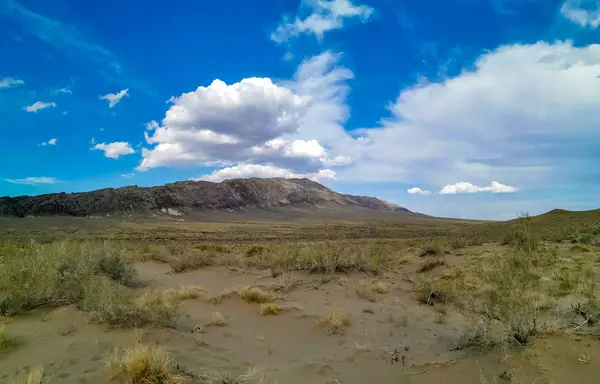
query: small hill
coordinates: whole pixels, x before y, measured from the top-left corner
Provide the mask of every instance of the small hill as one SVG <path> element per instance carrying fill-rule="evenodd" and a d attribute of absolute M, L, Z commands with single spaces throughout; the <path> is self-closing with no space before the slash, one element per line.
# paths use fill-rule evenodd
<path fill-rule="evenodd" d="M 163 186 L 147 187 L 129 186 L 115 189 L 111 188 L 79 193 L 59 193 L 34 196 L 4 197 L 0 198 L 0 216 L 24 217 L 29 216 L 76 216 L 80 217 L 99 216 L 150 216 L 181 217 L 213 215 L 220 212 L 228 214 L 245 213 L 260 215 L 269 213 L 301 215 L 306 212 L 317 213 L 321 212 L 336 215 L 368 213 L 389 213 L 414 214 L 407 209 L 373 197 L 357 196 L 338 193 L 316 182 L 306 179 L 289 179 L 277 178 L 267 179 L 251 178 L 249 179 L 232 179 L 217 183 L 202 181 L 189 181 L 167 184 Z"/>
<path fill-rule="evenodd" d="M 546 213 L 531 217 L 529 223 L 532 232 L 541 239 L 552 241 L 566 240 L 575 237 L 579 234 L 600 234 L 600 209 L 581 211 L 572 211 L 561 209 L 555 209 Z M 521 224 L 519 218 L 503 222 L 493 222 L 481 225 L 477 229 L 475 236 L 479 236 L 483 239 L 494 241 L 501 241 Z"/>

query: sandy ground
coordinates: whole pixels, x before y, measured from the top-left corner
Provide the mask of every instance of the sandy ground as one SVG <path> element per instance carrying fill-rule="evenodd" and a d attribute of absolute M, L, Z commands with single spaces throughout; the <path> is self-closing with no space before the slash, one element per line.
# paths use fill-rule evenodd
<path fill-rule="evenodd" d="M 518 351 L 497 351 L 482 353 L 475 351 L 452 351 L 466 319 L 450 309 L 443 311 L 417 302 L 411 284 L 400 274 L 387 274 L 376 278 L 362 274 L 340 275 L 324 281 L 310 275 L 297 274 L 298 285 L 277 302 L 283 310 L 278 316 L 259 316 L 257 304 L 250 304 L 236 297 L 227 298 L 216 304 L 203 300 L 187 300 L 182 307 L 184 314 L 174 329 L 146 330 L 142 337 L 144 342 L 165 345 L 181 369 L 195 370 L 210 369 L 230 372 L 234 377 L 256 366 L 274 382 L 290 384 L 321 383 L 563 383 L 598 383 L 600 379 L 600 342 L 563 336 L 539 337 L 529 346 Z M 135 330 L 110 330 L 88 323 L 85 316 L 71 307 L 35 312 L 24 317 L 2 319 L 21 343 L 9 353 L 0 354 L 0 382 L 7 382 L 13 374 L 34 365 L 43 364 L 52 377 L 51 383 L 77 384 L 108 383 L 103 364 L 104 354 L 116 347 L 131 347 L 137 340 Z M 225 267 L 214 267 L 177 274 L 171 273 L 168 265 L 150 262 L 137 265 L 139 277 L 148 287 L 175 288 L 185 285 L 200 285 L 210 294 L 252 285 L 276 288 L 281 281 L 266 271 L 239 270 Z M 342 310 L 348 314 L 351 324 L 342 332 L 334 334 L 316 322 L 330 310 Z M 373 302 L 357 295 L 357 284 L 384 282 L 390 287 L 389 292 L 375 295 Z M 217 311 L 227 319 L 224 326 L 204 326 Z"/>

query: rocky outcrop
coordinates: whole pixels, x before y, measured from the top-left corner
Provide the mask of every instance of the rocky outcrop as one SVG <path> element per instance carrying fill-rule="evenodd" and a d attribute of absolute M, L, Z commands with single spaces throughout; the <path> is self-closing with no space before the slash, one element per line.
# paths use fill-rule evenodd
<path fill-rule="evenodd" d="M 152 187 L 129 186 L 115 189 L 105 189 L 81 193 L 60 193 L 35 196 L 0 197 L 0 215 L 17 217 L 51 215 L 78 216 L 142 216 L 146 215 L 187 216 L 213 210 L 226 210 L 230 212 L 239 212 L 253 209 L 278 210 L 289 208 L 304 208 L 317 209 L 322 208 L 353 209 L 387 212 L 411 212 L 404 208 L 373 197 L 355 196 L 337 193 L 322 185 L 307 179 L 232 179 L 217 183 L 202 181 L 187 181 Z"/>

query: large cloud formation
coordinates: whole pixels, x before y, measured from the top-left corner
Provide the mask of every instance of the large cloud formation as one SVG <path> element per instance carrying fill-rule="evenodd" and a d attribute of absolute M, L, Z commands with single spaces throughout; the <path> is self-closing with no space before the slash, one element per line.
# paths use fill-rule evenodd
<path fill-rule="evenodd" d="M 597 123 L 600 117 L 600 44 L 576 48 L 570 41 L 551 44 L 539 42 L 535 44 L 504 46 L 480 56 L 472 69 L 463 71 L 460 75 L 437 83 L 422 83 L 404 90 L 390 107 L 390 117 L 383 119 L 377 129 L 363 130 L 360 145 L 347 152 L 355 161 L 355 166 L 337 174 L 340 179 L 353 179 L 390 181 L 399 180 L 439 185 L 453 184 L 458 180 L 468 180 L 475 184 L 486 184 L 491 180 L 501 180 L 509 185 L 524 186 L 542 186 L 570 178 L 585 179 L 591 163 L 599 157 L 592 144 L 598 140 Z"/>
<path fill-rule="evenodd" d="M 438 190 L 464 179 L 474 186 L 487 185 L 494 179 L 516 189 L 568 184 L 570 180 L 589 180 L 594 171 L 589 165 L 600 159 L 595 143 L 600 139 L 597 128 L 600 115 L 600 45 L 577 47 L 566 41 L 553 43 L 518 44 L 506 46 L 481 54 L 472 67 L 453 77 L 437 82 L 422 82 L 401 91 L 389 107 L 389 115 L 370 128 L 348 131 L 344 127 L 350 113 L 347 99 L 354 74 L 341 64 L 342 56 L 328 51 L 302 62 L 291 80 L 274 83 L 269 79 L 248 78 L 230 86 L 216 79 L 211 85 L 172 99 L 172 104 L 161 124 L 150 123 L 146 141 L 155 147 L 144 149 L 140 170 L 172 165 L 220 165 L 235 170 L 239 176 L 264 174 L 312 175 L 335 166 L 335 177 L 341 182 L 402 182 L 433 186 Z M 265 170 L 252 164 L 270 167 Z"/>
<path fill-rule="evenodd" d="M 256 174 L 257 169 L 282 169 L 290 175 L 316 175 L 326 167 L 346 163 L 348 159 L 338 156 L 330 158 L 325 148 L 316 139 L 286 138 L 297 133 L 301 123 L 313 101 L 310 96 L 300 96 L 289 89 L 275 84 L 269 78 L 248 78 L 230 85 L 216 79 L 208 87 L 200 86 L 194 91 L 171 99 L 172 104 L 161 123 L 153 122 L 147 125 L 146 141 L 154 148 L 141 150 L 143 159 L 137 170 L 143 171 L 160 166 L 182 166 L 244 163 L 244 167 L 234 168 L 238 171 L 247 170 L 242 176 Z M 270 168 L 259 168 L 253 165 L 265 166 Z"/>

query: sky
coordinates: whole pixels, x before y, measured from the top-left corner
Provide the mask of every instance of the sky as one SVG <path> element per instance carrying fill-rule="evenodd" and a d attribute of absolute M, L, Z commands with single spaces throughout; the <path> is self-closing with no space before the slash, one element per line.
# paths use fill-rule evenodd
<path fill-rule="evenodd" d="M 149 186 L 184 180 L 218 181 L 241 177 L 307 177 L 342 193 L 376 196 L 418 212 L 437 216 L 497 220 L 511 219 L 523 211 L 536 215 L 556 208 L 580 210 L 600 208 L 600 33 L 600 0 L 261 0 L 181 1 L 176 4 L 160 1 L 0 0 L 0 197 L 61 192 L 75 192 L 132 185 Z"/>

